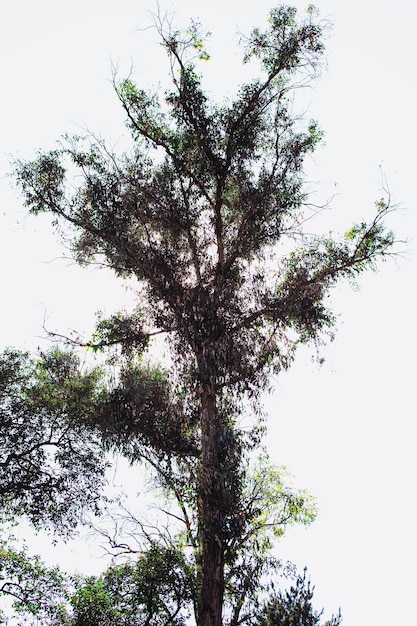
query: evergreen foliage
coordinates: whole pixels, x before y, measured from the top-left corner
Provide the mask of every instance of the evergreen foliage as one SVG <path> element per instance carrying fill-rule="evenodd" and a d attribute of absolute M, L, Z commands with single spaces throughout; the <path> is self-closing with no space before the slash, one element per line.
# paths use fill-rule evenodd
<path fill-rule="evenodd" d="M 313 607 L 311 602 L 313 597 L 314 587 L 312 588 L 310 582 L 306 577 L 306 569 L 303 576 L 297 576 L 295 584 L 291 586 L 289 590 L 283 591 L 273 594 L 265 605 L 256 622 L 256 626 L 319 626 L 322 612 L 318 613 Z M 325 622 L 324 626 L 339 626 L 341 622 L 340 610 L 338 615 Z"/>

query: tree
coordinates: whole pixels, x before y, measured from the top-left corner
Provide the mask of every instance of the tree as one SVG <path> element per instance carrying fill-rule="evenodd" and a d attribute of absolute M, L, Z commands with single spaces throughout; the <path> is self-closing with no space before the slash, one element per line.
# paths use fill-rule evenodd
<path fill-rule="evenodd" d="M 117 525 L 111 535 L 104 529 L 97 529 L 108 542 L 113 556 L 129 555 L 131 559 L 118 566 L 116 560 L 100 578 L 70 577 L 56 568 L 48 568 L 38 556 L 31 557 L 25 548 L 15 548 L 13 539 L 6 539 L 7 524 L 2 531 L 0 558 L 0 593 L 12 599 L 15 611 L 52 625 L 111 624 L 181 624 L 198 601 L 199 557 L 198 512 L 193 485 L 196 481 L 194 467 L 182 464 L 182 473 L 176 474 L 169 465 L 170 457 L 160 450 L 188 450 L 179 442 L 177 429 L 172 432 L 159 405 L 165 394 L 166 375 L 160 370 L 134 369 L 135 396 L 127 401 L 129 387 L 122 370 L 118 386 L 104 384 L 101 370 L 82 368 L 76 355 L 53 348 L 49 353 L 41 353 L 37 358 L 9 349 L 1 356 L 2 406 L 0 425 L 4 434 L 4 460 L 0 471 L 2 516 L 3 523 L 25 514 L 36 528 L 51 525 L 62 534 L 69 534 L 89 509 L 98 512 L 102 493 L 106 450 L 117 449 L 133 462 L 142 458 L 158 469 L 159 483 L 167 494 L 174 494 L 177 504 L 176 509 L 167 502 L 168 515 L 186 524 L 186 529 L 164 535 L 157 524 L 141 522 L 123 509 L 123 520 L 111 502 L 112 521 Z M 292 488 L 283 468 L 275 468 L 264 454 L 250 470 L 238 470 L 243 487 L 240 508 L 235 514 L 242 532 L 234 534 L 231 528 L 225 577 L 225 609 L 231 625 L 245 621 L 259 609 L 259 598 L 271 588 L 268 580 L 273 574 L 289 575 L 293 570 L 268 554 L 273 538 L 281 536 L 289 523 L 311 523 L 315 516 L 314 502 L 307 493 Z M 138 412 L 138 425 L 127 424 L 125 408 Z M 96 423 L 101 429 L 103 441 L 99 446 Z M 168 443 L 163 447 L 163 431 Z"/>
<path fill-rule="evenodd" d="M 161 550 L 153 549 L 134 565 L 112 566 L 100 577 L 82 580 L 72 598 L 71 602 L 75 610 L 67 623 L 73 626 L 91 626 L 108 624 L 112 626 L 143 626 L 147 624 L 158 624 L 183 625 L 187 617 L 187 602 L 192 598 L 192 582 L 184 576 L 184 566 L 180 561 L 180 568 L 176 570 L 178 555 Z M 315 611 L 312 604 L 314 590 L 307 579 L 305 570 L 303 576 L 297 576 L 295 583 L 288 591 L 281 591 L 272 595 L 256 612 L 249 615 L 241 622 L 257 626 L 319 626 L 323 611 L 319 612 Z M 326 622 L 324 626 L 339 626 L 341 622 L 340 614 Z"/>
<path fill-rule="evenodd" d="M 84 373 L 80 371 L 77 355 L 55 349 L 43 354 L 36 360 L 24 352 L 8 349 L 0 357 L 0 433 L 2 444 L 0 463 L 0 522 L 7 522 L 25 514 L 35 526 L 50 525 L 62 534 L 70 533 L 87 511 L 97 511 L 105 480 L 106 463 L 98 432 L 83 430 L 82 423 L 94 408 L 93 399 L 100 380 L 100 371 L 96 368 Z"/>
<path fill-rule="evenodd" d="M 69 137 L 54 151 L 39 154 L 35 162 L 17 162 L 16 175 L 31 213 L 50 212 L 59 226 L 66 224 L 73 230 L 72 249 L 79 263 L 86 264 L 98 258 L 121 277 L 132 277 L 138 284 L 137 309 L 99 321 L 94 338 L 83 344 L 97 350 L 118 346 L 119 379 L 114 386 L 99 393 L 95 410 L 79 418 L 86 429 L 100 430 L 105 446 L 120 450 L 133 461 L 143 459 L 153 467 L 161 484 L 176 497 L 187 545 L 193 554 L 195 577 L 195 615 L 198 626 L 219 626 L 225 621 L 235 625 L 249 619 L 243 605 L 261 578 L 249 578 L 268 560 L 266 530 L 285 524 L 284 518 L 274 522 L 275 511 L 270 508 L 262 522 L 262 496 L 248 495 L 248 459 L 260 440 L 256 419 L 249 434 L 241 425 L 249 406 L 259 415 L 260 395 L 268 386 L 271 373 L 289 367 L 299 344 L 319 341 L 335 322 L 325 302 L 330 289 L 342 278 L 353 279 L 389 254 L 395 237 L 384 229 L 384 219 L 391 209 L 388 201 L 379 201 L 374 219 L 353 226 L 343 238 L 311 236 L 304 229 L 303 212 L 308 196 L 303 179 L 303 163 L 323 136 L 315 120 L 304 125 L 292 112 L 293 90 L 315 78 L 323 52 L 323 26 L 310 6 L 305 19 L 297 22 L 296 8 L 279 7 L 271 11 L 266 31 L 256 29 L 244 41 L 244 63 L 257 62 L 259 76 L 241 87 L 233 100 L 215 103 L 205 94 L 196 64 L 209 59 L 198 24 L 178 32 L 165 20 L 155 22 L 169 61 L 171 88 L 163 96 L 140 89 L 130 78 L 115 83 L 116 92 L 125 111 L 133 140 L 132 152 L 118 157 L 93 137 Z M 146 356 L 156 335 L 163 337 L 170 352 L 169 368 L 164 371 L 150 363 Z M 302 499 L 288 497 L 286 521 L 305 519 Z"/>
<path fill-rule="evenodd" d="M 29 558 L 26 549 L 17 550 L 2 543 L 0 554 L 0 592 L 11 598 L 17 614 L 25 616 L 25 623 L 38 624 L 41 619 L 43 625 L 54 626 L 182 626 L 187 623 L 195 596 L 195 579 L 193 568 L 184 556 L 183 552 L 155 543 L 137 559 L 118 564 L 114 562 L 99 576 L 66 576 L 58 567 L 46 568 L 39 556 Z M 259 601 L 243 619 L 235 623 L 246 623 L 255 626 L 319 626 L 321 614 L 313 609 L 312 602 L 314 589 L 306 579 L 306 570 L 303 576 L 296 576 L 295 584 L 287 591 L 271 592 L 269 598 L 263 602 Z M 331 618 L 324 626 L 339 626 L 341 619 L 340 615 Z"/>
<path fill-rule="evenodd" d="M 2 533 L 0 541 L 0 592 L 1 596 L 12 600 L 12 605 L 17 614 L 22 614 L 36 618 L 34 623 L 39 624 L 39 619 L 44 624 L 56 624 L 65 616 L 65 592 L 68 584 L 65 576 L 57 567 L 47 568 L 38 555 L 29 557 L 26 546 L 18 548 L 14 545 L 13 536 L 6 541 Z M 3 620 L 4 614 L 0 608 L 0 623 L 9 623 Z"/>
<path fill-rule="evenodd" d="M 306 569 L 303 576 L 298 576 L 294 585 L 287 591 L 280 591 L 272 596 L 264 605 L 262 610 L 256 621 L 256 626 L 315 626 L 319 625 L 321 616 L 323 611 L 319 613 L 314 610 L 311 602 L 313 597 L 314 587 L 312 588 L 310 582 L 306 577 Z M 340 610 L 338 616 L 332 618 L 326 622 L 325 626 L 339 626 L 341 622 Z"/>
<path fill-rule="evenodd" d="M 186 623 L 193 597 L 193 586 L 184 557 L 180 552 L 154 545 L 135 562 L 110 566 L 102 576 L 79 581 L 71 602 L 73 607 L 71 624 L 75 626 L 102 626 L 106 623 L 110 626 L 143 626 L 150 624 L 157 626 L 168 624 L 175 626 L 181 626 Z"/>

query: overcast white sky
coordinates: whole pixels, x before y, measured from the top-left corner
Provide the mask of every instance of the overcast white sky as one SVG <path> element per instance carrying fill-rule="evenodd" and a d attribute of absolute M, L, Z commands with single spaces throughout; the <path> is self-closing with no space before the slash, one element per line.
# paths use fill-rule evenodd
<path fill-rule="evenodd" d="M 415 207 L 416 85 L 415 31 L 417 26 L 417 6 L 409 0 L 352 0 L 348 2 L 323 0 L 316 3 L 322 14 L 333 23 L 328 42 L 328 68 L 308 97 L 308 115 L 317 118 L 326 134 L 326 141 L 308 167 L 308 177 L 317 182 L 317 200 L 335 192 L 334 210 L 319 217 L 318 226 L 344 230 L 355 220 L 372 216 L 373 202 L 381 196 L 381 165 L 395 201 L 405 209 L 392 218 L 392 226 L 401 238 L 408 238 L 406 258 L 382 265 L 379 273 L 366 276 L 358 293 L 343 285 L 334 295 L 334 307 L 340 315 L 336 340 L 322 351 L 327 360 L 320 368 L 311 362 L 311 353 L 301 352 L 291 372 L 277 378 L 275 394 L 267 401 L 269 416 L 269 444 L 275 460 L 292 468 L 299 486 L 308 488 L 319 498 L 320 518 L 309 530 L 292 530 L 279 547 L 279 554 L 309 568 L 318 601 L 329 611 L 342 607 L 345 624 L 385 626 L 411 622 L 414 613 L 416 544 L 415 533 L 416 462 L 414 421 L 416 416 L 415 330 L 416 260 L 414 252 L 417 224 Z M 0 35 L 2 90 L 0 125 L 0 250 L 2 290 L 0 348 L 10 345 L 32 349 L 44 344 L 42 323 L 59 330 L 91 328 L 97 308 L 117 309 L 127 295 L 109 275 L 79 269 L 55 258 L 62 254 L 61 244 L 44 219 L 27 218 L 9 178 L 9 155 L 30 159 L 37 148 L 50 148 L 63 132 L 78 132 L 81 125 L 123 144 L 123 115 L 110 84 L 112 59 L 124 76 L 133 64 L 136 81 L 156 85 L 163 70 L 154 32 L 138 30 L 150 24 L 145 11 L 156 6 L 144 0 L 74 0 L 69 4 L 51 0 L 3 2 Z M 259 0 L 255 3 L 179 0 L 174 5 L 162 4 L 162 9 L 175 8 L 180 26 L 194 16 L 213 34 L 209 47 L 213 58 L 207 66 L 209 88 L 214 94 L 229 93 L 242 78 L 235 33 L 264 23 L 273 1 Z M 302 9 L 308 4 L 297 0 L 291 4 Z"/>

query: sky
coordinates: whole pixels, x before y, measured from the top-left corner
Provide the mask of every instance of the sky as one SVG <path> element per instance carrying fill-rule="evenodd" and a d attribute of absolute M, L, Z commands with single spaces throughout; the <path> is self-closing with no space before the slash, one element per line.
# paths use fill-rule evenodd
<path fill-rule="evenodd" d="M 347 230 L 355 220 L 372 219 L 374 202 L 383 195 L 382 186 L 388 186 L 393 202 L 400 207 L 389 225 L 405 243 L 398 244 L 399 256 L 360 280 L 360 291 L 341 284 L 331 298 L 338 317 L 336 339 L 319 352 L 325 361 L 319 366 L 313 350 L 302 349 L 292 369 L 275 380 L 275 392 L 266 399 L 269 431 L 267 441 L 273 458 L 293 471 L 297 486 L 308 488 L 317 498 L 320 518 L 308 529 L 292 529 L 277 548 L 277 554 L 307 568 L 316 587 L 317 603 L 331 613 L 341 606 L 345 625 L 410 623 L 416 584 L 415 481 L 417 470 L 414 421 L 416 416 L 415 331 L 416 262 L 415 249 L 417 229 L 414 188 L 416 161 L 415 29 L 417 24 L 417 5 L 407 0 L 351 0 L 347 2 L 324 0 L 315 3 L 329 23 L 326 66 L 319 81 L 304 96 L 305 117 L 317 118 L 325 133 L 325 141 L 307 165 L 306 174 L 318 204 L 332 195 L 332 210 L 321 213 L 314 225 L 320 230 Z M 3 93 L 0 112 L 0 251 L 2 294 L 0 348 L 9 345 L 33 350 L 46 344 L 44 327 L 64 333 L 72 329 L 88 332 L 93 327 L 95 310 L 115 311 L 131 294 L 108 273 L 78 268 L 63 256 L 63 245 L 46 218 L 29 218 L 9 175 L 11 158 L 33 158 L 37 149 L 50 149 L 64 132 L 79 133 L 86 128 L 110 140 L 116 148 L 125 144 L 124 117 L 111 85 L 112 67 L 123 77 L 130 73 L 140 84 L 157 86 L 167 72 L 147 10 L 155 11 L 156 4 L 139 0 L 58 2 L 50 0 L 4 2 L 0 31 Z M 241 68 L 237 34 L 265 24 L 268 12 L 276 3 L 266 0 L 253 3 L 179 0 L 174 5 L 161 3 L 161 10 L 176 10 L 175 22 L 182 26 L 197 17 L 212 35 L 208 45 L 213 59 L 205 66 L 208 90 L 219 98 L 230 93 L 246 76 Z M 308 4 L 295 0 L 292 4 L 301 10 Z"/>

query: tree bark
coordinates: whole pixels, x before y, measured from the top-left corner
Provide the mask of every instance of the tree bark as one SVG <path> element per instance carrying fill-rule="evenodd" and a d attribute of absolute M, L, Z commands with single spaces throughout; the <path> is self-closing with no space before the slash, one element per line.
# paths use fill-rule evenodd
<path fill-rule="evenodd" d="M 198 626 L 222 626 L 222 611 L 224 595 L 224 548 L 222 538 L 222 519 L 223 483 L 219 458 L 219 450 L 221 430 L 221 426 L 216 407 L 216 391 L 214 385 L 207 385 L 201 394 L 202 408 L 202 452 L 200 482 L 200 495 L 199 518 L 202 553 L 201 552 L 201 581 L 198 616 Z"/>

